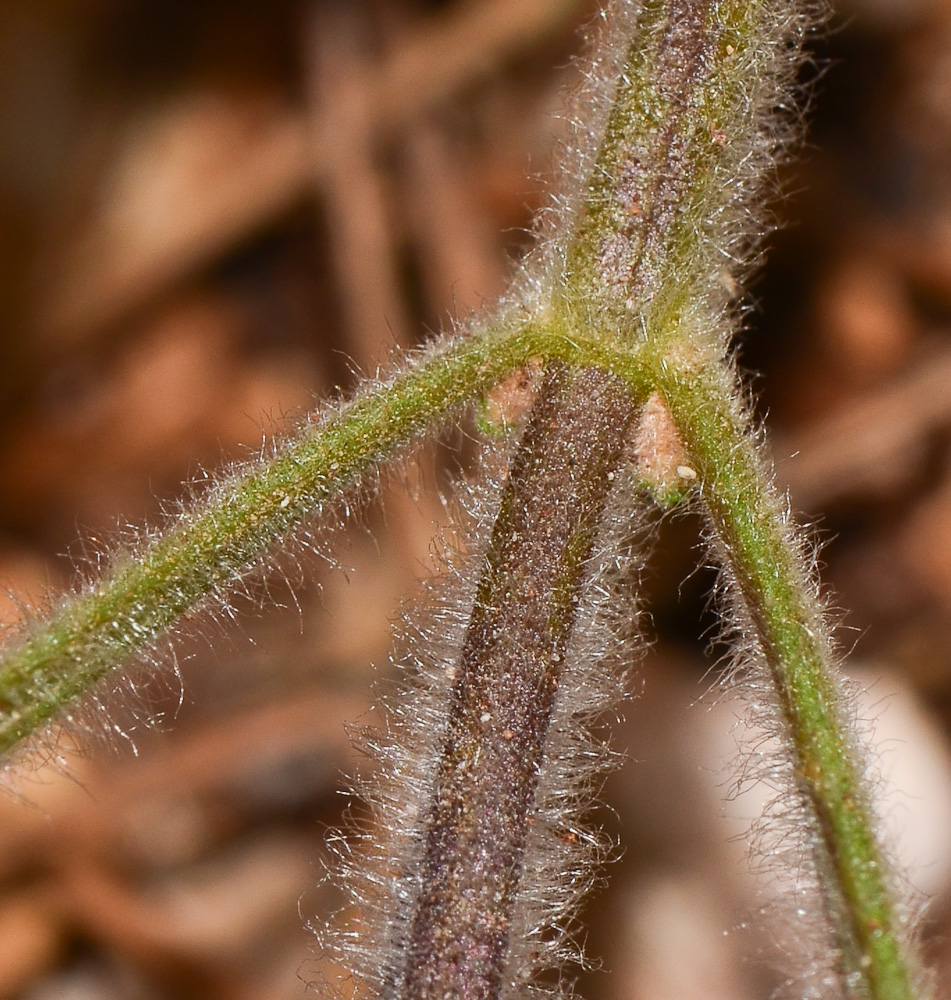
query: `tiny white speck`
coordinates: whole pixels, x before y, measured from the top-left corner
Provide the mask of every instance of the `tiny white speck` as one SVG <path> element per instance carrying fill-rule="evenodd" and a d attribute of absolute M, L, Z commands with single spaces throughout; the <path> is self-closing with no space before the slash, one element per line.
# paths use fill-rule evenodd
<path fill-rule="evenodd" d="M 678 476 L 683 479 L 692 480 L 697 479 L 697 474 L 695 470 L 688 466 L 684 465 L 679 465 L 676 470 Z"/>
<path fill-rule="evenodd" d="M 486 712 L 480 716 L 480 722 L 485 723 L 490 721 L 492 717 L 491 714 Z"/>
<path fill-rule="evenodd" d="M 607 477 L 608 481 L 613 481 L 615 478 L 615 474 L 612 470 L 607 473 Z"/>
<path fill-rule="evenodd" d="M 291 502 L 290 496 L 285 496 L 281 501 L 279 507 L 283 509 L 289 506 Z"/>

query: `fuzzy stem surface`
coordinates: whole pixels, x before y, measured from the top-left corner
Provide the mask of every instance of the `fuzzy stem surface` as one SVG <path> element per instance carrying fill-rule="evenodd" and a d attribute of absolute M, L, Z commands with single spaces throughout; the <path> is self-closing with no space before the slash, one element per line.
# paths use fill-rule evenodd
<path fill-rule="evenodd" d="M 757 236 L 744 217 L 754 210 L 764 175 L 784 136 L 772 109 L 786 97 L 798 56 L 806 7 L 761 0 L 647 0 L 640 8 L 632 41 L 625 50 L 605 131 L 566 255 L 566 278 L 560 304 L 569 320 L 602 332 L 600 337 L 650 345 L 640 358 L 654 369 L 657 387 L 670 409 L 700 483 L 715 536 L 756 637 L 794 757 L 798 790 L 812 819 L 811 844 L 839 957 L 840 987 L 845 996 L 878 1000 L 910 1000 L 915 990 L 890 876 L 878 842 L 862 765 L 842 713 L 831 641 L 791 529 L 773 492 L 767 464 L 759 457 L 749 415 L 740 403 L 735 376 L 725 356 L 731 327 L 726 291 L 746 266 Z"/>
<path fill-rule="evenodd" d="M 21 642 L 7 648 L 0 659 L 0 754 L 7 751 L 81 696 L 127 659 L 150 648 L 180 617 L 210 599 L 224 599 L 237 582 L 256 569 L 272 544 L 290 537 L 305 519 L 357 486 L 369 469 L 449 418 L 514 369 L 535 356 L 610 369 L 615 366 L 601 346 L 554 329 L 527 326 L 505 333 L 496 331 L 447 343 L 383 385 L 373 385 L 277 451 L 277 453 L 217 485 L 196 509 L 182 514 L 164 536 L 119 560 L 100 580 L 59 608 L 47 622 L 34 627 Z M 640 379 L 630 356 L 614 358 L 633 384 Z"/>
<path fill-rule="evenodd" d="M 862 763 L 842 707 L 835 656 L 829 632 L 794 535 L 749 432 L 749 419 L 731 394 L 732 374 L 724 365 L 701 374 L 666 372 L 662 389 L 701 479 L 703 501 L 728 569 L 729 579 L 754 628 L 759 652 L 769 674 L 788 743 L 793 751 L 798 788 L 813 818 L 811 843 L 839 950 L 843 992 L 848 996 L 889 1000 L 910 1000 L 917 996 L 914 965 L 905 951 L 906 930 L 895 902 L 891 874 L 875 834 L 876 825 Z"/>
<path fill-rule="evenodd" d="M 148 649 L 184 612 L 226 592 L 311 514 L 357 486 L 369 469 L 439 424 L 516 368 L 534 358 L 608 373 L 625 382 L 632 400 L 660 391 L 678 426 L 740 599 L 754 626 L 796 762 L 799 786 L 814 818 L 814 844 L 841 955 L 844 992 L 873 1000 L 909 1000 L 914 996 L 913 965 L 903 954 L 901 924 L 875 834 L 861 768 L 839 706 L 831 643 L 795 541 L 768 479 L 725 356 L 732 321 L 728 304 L 762 226 L 750 214 L 782 129 L 768 118 L 786 96 L 797 63 L 804 5 L 773 0 L 645 0 L 635 16 L 618 62 L 611 111 L 564 230 L 554 238 L 546 290 L 483 333 L 448 341 L 382 385 L 372 385 L 266 460 L 222 482 L 162 538 L 115 562 L 107 574 L 8 649 L 0 662 L 0 753 L 27 736 L 139 650 Z M 470 677 L 454 708 L 459 766 L 447 765 L 440 787 L 465 812 L 464 763 L 475 761 L 481 716 L 501 710 L 501 701 L 479 712 L 479 657 L 472 648 Z M 489 611 L 517 589 L 522 567 L 506 563 L 506 572 L 488 570 L 470 633 L 484 646 Z M 415 955 L 421 959 L 446 931 L 455 891 L 433 889 L 432 918 L 420 916 Z M 535 668 L 543 703 L 565 619 L 556 614 Z M 494 983 L 504 962 L 489 955 L 505 926 L 475 928 L 484 946 L 482 982 Z M 452 973 L 452 960 L 434 960 L 432 975 L 409 996 L 436 996 L 434 984 Z M 479 827 L 436 823 L 463 853 Z M 496 848 L 518 866 L 517 821 Z M 579 520 L 574 533 L 561 534 L 564 566 L 572 565 L 571 539 L 586 537 Z M 546 584 L 552 609 L 573 585 L 553 578 Z M 534 507 L 533 545 L 544 538 L 545 520 Z M 571 408 L 566 402 L 549 421 L 554 432 Z M 434 878 L 440 863 L 439 833 L 432 845 Z M 537 740 L 545 724 L 539 719 L 525 740 Z M 593 406 L 589 420 L 599 420 L 611 407 Z M 574 384 L 612 380 L 587 373 Z M 497 528 L 500 555 L 506 530 L 504 517 Z M 621 0 L 611 9 L 630 13 L 632 5 Z"/>
<path fill-rule="evenodd" d="M 598 369 L 572 373 L 557 365 L 541 390 L 506 483 L 450 696 L 448 724 L 436 776 L 419 879 L 420 887 L 409 931 L 402 983 L 385 994 L 409 1000 L 441 1000 L 447 996 L 499 1000 L 510 978 L 521 979 L 525 971 L 509 969 L 509 930 L 523 872 L 523 855 L 533 818 L 533 799 L 544 757 L 549 726 L 577 610 L 584 571 L 622 452 L 635 407 L 622 382 Z"/>

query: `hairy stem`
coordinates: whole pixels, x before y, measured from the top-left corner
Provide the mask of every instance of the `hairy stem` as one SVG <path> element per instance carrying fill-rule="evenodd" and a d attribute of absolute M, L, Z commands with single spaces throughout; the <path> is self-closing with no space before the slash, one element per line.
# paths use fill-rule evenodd
<path fill-rule="evenodd" d="M 229 588 L 255 567 L 275 541 L 288 538 L 304 519 L 356 486 L 370 468 L 446 418 L 532 356 L 584 358 L 585 350 L 552 334 L 528 329 L 508 335 L 487 335 L 453 342 L 432 353 L 413 369 L 396 375 L 388 384 L 370 386 L 352 402 L 334 411 L 270 457 L 214 487 L 196 511 L 186 511 L 161 539 L 122 559 L 100 580 L 64 606 L 22 643 L 6 650 L 0 662 L 0 753 L 10 749 L 136 652 L 146 649 L 180 617 L 210 597 L 227 595 Z M 603 364 L 603 353 L 592 349 L 588 361 Z"/>
<path fill-rule="evenodd" d="M 635 354 L 610 350 L 590 338 L 570 337 L 558 329 L 527 325 L 508 331 L 497 328 L 439 346 L 382 385 L 370 384 L 351 402 L 336 408 L 268 459 L 246 468 L 214 487 L 195 510 L 184 511 L 164 536 L 117 561 L 100 580 L 69 601 L 22 641 L 7 648 L 0 659 L 0 753 L 6 752 L 135 654 L 149 649 L 180 617 L 210 599 L 223 599 L 243 577 L 257 569 L 271 545 L 290 538 L 303 521 L 356 487 L 369 470 L 443 422 L 519 366 L 535 357 L 616 371 L 642 394 L 647 387 Z"/>
<path fill-rule="evenodd" d="M 684 217 L 684 197 L 695 194 L 710 147 L 709 124 L 705 114 L 700 122 L 702 135 L 697 136 L 698 115 L 690 113 L 693 98 L 708 87 L 708 64 L 717 33 L 706 29 L 712 0 L 673 0 L 645 3 L 640 12 L 636 32 L 629 45 L 597 162 L 588 182 L 584 207 L 568 255 L 570 291 L 586 298 L 594 296 L 618 314 L 630 313 L 647 288 L 655 292 L 669 282 L 669 270 L 687 256 L 692 277 L 696 275 L 696 256 L 671 253 L 671 240 Z"/>
<path fill-rule="evenodd" d="M 824 618 L 795 539 L 748 429 L 748 417 L 729 395 L 733 375 L 724 367 L 705 372 L 668 373 L 662 389 L 700 476 L 703 498 L 721 554 L 726 561 L 730 585 L 755 633 L 756 645 L 770 677 L 787 742 L 794 756 L 796 778 L 812 822 L 811 843 L 838 947 L 844 995 L 882 1000 L 909 1000 L 916 996 L 914 968 L 904 950 L 905 929 L 896 907 L 890 872 L 879 845 L 864 770 L 842 708 L 835 657 Z"/>
<path fill-rule="evenodd" d="M 799 790 L 812 821 L 811 843 L 835 942 L 844 996 L 908 1000 L 915 991 L 887 867 L 877 842 L 863 768 L 842 713 L 829 634 L 793 534 L 772 491 L 766 464 L 759 458 L 748 415 L 737 401 L 736 379 L 724 358 L 726 290 L 756 239 L 741 218 L 753 208 L 766 163 L 763 153 L 775 151 L 783 129 L 770 115 L 788 87 L 802 31 L 795 8 L 761 0 L 645 0 L 633 40 L 625 52 L 605 132 L 568 251 L 564 307 L 571 320 L 604 329 L 603 337 L 648 343 L 658 385 L 680 431 L 687 456 L 698 466 L 705 504 L 743 614 L 751 621 L 793 754 Z"/>
<path fill-rule="evenodd" d="M 497 325 L 443 343 L 382 384 L 373 384 L 259 463 L 222 481 L 160 538 L 115 561 L 107 573 L 5 652 L 0 663 L 0 753 L 30 734 L 136 652 L 149 648 L 184 613 L 210 599 L 220 599 L 310 515 L 356 487 L 372 467 L 444 421 L 519 366 L 535 358 L 554 366 L 508 485 L 459 665 L 445 752 L 438 774 L 408 955 L 398 985 L 407 999 L 449 995 L 497 996 L 505 976 L 506 937 L 537 769 L 572 617 L 571 603 L 633 403 L 659 392 L 679 431 L 743 615 L 751 624 L 795 761 L 798 786 L 812 820 L 812 840 L 838 947 L 844 993 L 872 1000 L 910 1000 L 915 991 L 888 876 L 876 839 L 861 768 L 839 703 L 831 641 L 790 526 L 770 485 L 725 355 L 734 322 L 729 303 L 763 228 L 755 216 L 759 193 L 785 132 L 773 111 L 785 101 L 797 63 L 809 0 L 643 0 L 615 0 L 609 12 L 624 24 L 624 39 L 599 64 L 612 66 L 605 127 L 584 156 L 562 222 Z"/>
<path fill-rule="evenodd" d="M 443 750 L 436 775 L 417 898 L 407 941 L 402 983 L 385 994 L 412 1000 L 440 1000 L 448 996 L 498 1000 L 508 977 L 523 978 L 525 970 L 508 970 L 509 929 L 522 875 L 523 854 L 531 823 L 537 778 L 544 759 L 550 721 L 578 605 L 583 575 L 635 407 L 620 381 L 592 368 L 574 375 L 559 367 L 548 377 L 515 458 L 485 559 L 486 563 L 456 671 Z"/>

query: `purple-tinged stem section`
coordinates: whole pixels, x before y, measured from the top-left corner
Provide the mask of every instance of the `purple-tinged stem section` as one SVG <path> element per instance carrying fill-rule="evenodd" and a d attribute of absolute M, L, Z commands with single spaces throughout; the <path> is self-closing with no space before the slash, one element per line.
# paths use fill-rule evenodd
<path fill-rule="evenodd" d="M 513 463 L 487 553 L 451 694 L 443 752 L 437 765 L 414 912 L 410 922 L 401 981 L 385 992 L 402 1000 L 497 1000 L 518 971 L 509 968 L 509 931 L 526 860 L 525 847 L 533 820 L 533 804 L 551 719 L 589 557 L 634 414 L 634 405 L 618 379 L 594 368 L 571 374 L 559 365 L 547 377 Z"/>

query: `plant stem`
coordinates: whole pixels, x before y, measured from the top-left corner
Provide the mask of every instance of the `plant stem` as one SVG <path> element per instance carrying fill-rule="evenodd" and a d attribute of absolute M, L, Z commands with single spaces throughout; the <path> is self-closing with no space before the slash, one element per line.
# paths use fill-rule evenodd
<path fill-rule="evenodd" d="M 788 139 L 788 126 L 774 110 L 786 100 L 799 59 L 807 5 L 763 0 L 646 0 L 637 6 L 622 1 L 613 6 L 633 23 L 615 60 L 617 74 L 604 131 L 569 226 L 562 286 L 555 293 L 556 307 L 577 330 L 597 331 L 602 339 L 665 347 L 668 343 L 721 354 L 736 324 L 723 316 L 726 303 L 736 294 L 765 228 L 757 216 L 765 180 Z"/>
<path fill-rule="evenodd" d="M 129 658 L 147 651 L 180 617 L 210 599 L 224 600 L 242 578 L 256 570 L 273 544 L 290 538 L 302 522 L 357 486 L 370 469 L 442 423 L 532 357 L 619 371 L 631 385 L 646 388 L 633 353 L 608 350 L 598 343 L 541 326 L 526 325 L 509 330 L 495 328 L 435 347 L 414 366 L 382 384 L 370 384 L 351 402 L 340 406 L 271 456 L 233 475 L 214 487 L 196 508 L 183 513 L 162 538 L 118 559 L 101 579 L 57 610 L 21 642 L 6 649 L 0 659 L 0 754 L 11 749 Z"/>
<path fill-rule="evenodd" d="M 641 7 L 619 0 L 610 8 L 630 31 L 610 60 L 616 71 L 605 128 L 568 204 L 564 225 L 547 246 L 547 274 L 528 273 L 522 297 L 494 326 L 443 343 L 383 384 L 371 384 L 274 454 L 217 484 L 161 538 L 115 560 L 103 579 L 65 603 L 0 659 L 0 753 L 14 746 L 134 654 L 148 651 L 181 615 L 209 600 L 220 600 L 308 517 L 357 487 L 372 468 L 459 411 L 520 365 L 536 358 L 555 367 L 512 472 L 463 649 L 426 848 L 426 873 L 413 920 L 409 955 L 398 977 L 406 999 L 442 996 L 474 981 L 485 1000 L 498 994 L 531 794 L 564 649 L 572 627 L 571 604 L 633 404 L 659 391 L 681 434 L 743 619 L 750 624 L 795 761 L 798 787 L 813 821 L 813 846 L 840 957 L 843 991 L 868 1000 L 911 1000 L 915 991 L 887 871 L 875 837 L 867 790 L 838 697 L 831 640 L 795 539 L 772 487 L 725 357 L 733 320 L 728 303 L 762 229 L 750 216 L 784 129 L 771 114 L 785 99 L 797 62 L 805 5 L 779 0 L 646 0 Z M 509 769 L 505 800 L 493 802 L 493 783 Z"/>
<path fill-rule="evenodd" d="M 510 930 L 522 880 L 525 845 L 534 819 L 533 801 L 548 742 L 548 729 L 577 612 L 585 567 L 623 450 L 634 407 L 621 382 L 602 371 L 589 368 L 573 375 L 556 365 L 542 388 L 506 483 L 450 695 L 448 725 L 434 783 L 421 870 L 413 876 L 420 886 L 406 939 L 405 964 L 383 994 L 408 1000 L 435 1000 L 450 996 L 497 1000 L 506 982 L 526 980 L 534 970 L 510 967 Z"/>
<path fill-rule="evenodd" d="M 771 488 L 766 464 L 759 458 L 748 415 L 740 405 L 733 372 L 725 360 L 725 286 L 736 280 L 722 269 L 742 267 L 756 236 L 742 222 L 762 181 L 766 153 L 775 153 L 783 128 L 770 114 L 788 89 L 803 28 L 794 7 L 763 0 L 646 0 L 639 12 L 635 36 L 625 52 L 606 128 L 566 254 L 566 277 L 561 299 L 567 322 L 602 331 L 601 337 L 651 345 L 639 359 L 654 368 L 657 386 L 680 431 L 687 456 L 697 465 L 704 501 L 744 617 L 751 622 L 795 760 L 798 789 L 812 818 L 811 844 L 839 952 L 843 994 L 880 1000 L 911 1000 L 914 976 L 904 953 L 889 874 L 877 841 L 863 770 L 842 712 L 829 633 L 789 525 Z"/>
<path fill-rule="evenodd" d="M 523 335 L 471 337 L 434 351 L 414 369 L 397 375 L 385 386 L 369 385 L 353 402 L 338 409 L 270 457 L 218 484 L 194 511 L 185 512 L 162 538 L 137 552 L 122 556 L 102 579 L 63 606 L 20 645 L 7 649 L 0 663 L 0 753 L 5 752 L 103 678 L 112 669 L 137 652 L 145 650 L 183 614 L 214 594 L 225 600 L 229 588 L 256 566 L 273 543 L 290 535 L 303 519 L 355 486 L 371 467 L 458 409 L 536 353 L 551 354 L 551 337 Z M 571 345 L 562 345 L 564 353 L 574 353 Z"/>
<path fill-rule="evenodd" d="M 798 789 L 812 818 L 810 842 L 839 950 L 844 994 L 881 1000 L 912 1000 L 916 995 L 913 966 L 903 947 L 906 932 L 895 904 L 891 874 L 876 837 L 870 797 L 836 679 L 837 666 L 828 630 L 791 526 L 749 432 L 749 418 L 731 397 L 732 373 L 724 366 L 700 373 L 668 372 L 658 381 L 699 475 L 703 500 L 731 586 L 770 678 L 787 745 L 792 749 Z"/>

